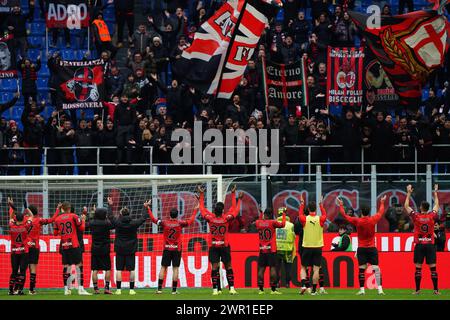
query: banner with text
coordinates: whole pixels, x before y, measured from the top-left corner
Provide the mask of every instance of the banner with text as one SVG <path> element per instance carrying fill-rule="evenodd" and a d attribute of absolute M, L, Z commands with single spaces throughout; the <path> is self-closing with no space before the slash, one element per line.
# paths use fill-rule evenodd
<path fill-rule="evenodd" d="M 289 65 L 283 64 L 277 64 L 270 61 L 266 61 L 264 73 L 265 78 L 266 92 L 268 99 L 269 106 L 275 106 L 281 109 L 290 109 L 297 106 L 305 106 L 305 76 L 304 59 Z"/>
<path fill-rule="evenodd" d="M 328 47 L 327 70 L 327 104 L 339 104 L 345 106 L 361 106 L 363 99 L 363 72 L 364 48 L 338 48 Z"/>
<path fill-rule="evenodd" d="M 13 43 L 14 43 L 13 34 L 8 34 L 7 36 L 0 38 L 0 79 L 5 78 L 13 78 L 17 77 L 16 60 L 15 49 Z"/>
<path fill-rule="evenodd" d="M 57 28 L 80 29 L 83 27 L 89 27 L 89 13 L 88 8 L 87 1 L 83 0 L 51 0 L 47 2 L 46 19 L 46 24 L 48 28 Z"/>
<path fill-rule="evenodd" d="M 63 109 L 102 108 L 105 94 L 104 81 L 104 61 L 100 59 L 96 60 L 78 61 L 68 61 L 62 60 L 57 67 L 58 71 L 56 77 L 58 80 L 58 93 L 61 99 Z"/>
<path fill-rule="evenodd" d="M 376 235 L 376 244 L 379 250 L 380 267 L 383 273 L 383 287 L 388 288 L 397 288 L 412 289 L 414 285 L 413 242 L 413 233 L 404 234 L 389 233 Z M 208 258 L 208 234 L 190 234 L 183 236 L 183 248 L 182 259 L 179 272 L 179 281 L 180 287 L 210 287 L 210 264 Z M 235 287 L 240 288 L 257 288 L 258 234 L 230 234 L 229 238 L 235 278 Z M 322 267 L 324 271 L 325 286 L 333 288 L 358 288 L 358 265 L 354 252 L 335 252 L 329 251 L 331 242 L 337 241 L 336 235 L 326 234 L 324 239 L 325 245 L 323 255 Z M 162 234 L 156 235 L 139 235 L 140 251 L 136 253 L 136 288 L 153 288 L 157 286 L 162 256 Z M 59 238 L 51 236 L 43 236 L 40 242 L 41 251 L 37 274 L 37 288 L 62 288 L 61 257 L 59 253 Z M 0 235 L 0 288 L 7 288 L 11 269 L 10 256 L 10 237 Z M 92 280 L 90 276 L 91 254 L 91 236 L 84 236 L 85 252 L 83 256 L 83 262 L 85 273 L 85 287 L 92 287 Z M 450 264 L 450 254 L 447 243 L 445 252 L 437 252 L 437 266 L 439 271 Z M 299 257 L 297 257 L 292 268 L 292 286 L 300 286 Z M 450 289 L 450 273 L 441 271 L 439 280 L 441 289 Z M 369 289 L 376 289 L 373 271 L 369 268 L 366 272 L 366 284 Z M 424 269 L 423 288 L 432 288 L 428 267 Z M 112 251 L 111 256 L 112 265 L 111 284 L 115 288 L 115 255 Z M 100 272 L 98 286 L 104 286 L 104 273 Z M 171 271 L 169 267 L 165 286 L 170 287 Z M 123 279 L 122 286 L 127 288 L 129 279 L 126 272 Z M 225 273 L 223 277 L 223 287 L 227 286 Z M 355 248 L 355 235 L 352 239 Z"/>

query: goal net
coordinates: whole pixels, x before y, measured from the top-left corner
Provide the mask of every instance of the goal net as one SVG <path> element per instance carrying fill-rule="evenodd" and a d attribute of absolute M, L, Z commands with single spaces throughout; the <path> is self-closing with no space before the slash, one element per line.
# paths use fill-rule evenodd
<path fill-rule="evenodd" d="M 77 176 L 1 177 L 0 182 L 0 208 L 1 212 L 0 231 L 0 288 L 7 288 L 11 270 L 10 259 L 11 247 L 8 224 L 9 220 L 7 198 L 12 197 L 17 210 L 23 211 L 27 204 L 36 206 L 40 217 L 47 218 L 52 217 L 59 202 L 69 201 L 75 213 L 80 214 L 84 206 L 88 207 L 88 217 L 93 218 L 92 206 L 107 208 L 107 198 L 111 197 L 113 201 L 112 211 L 115 216 L 119 215 L 120 209 L 126 206 L 130 211 L 132 219 L 140 217 L 146 212 L 143 205 L 146 200 L 152 199 L 152 211 L 156 218 L 168 219 L 171 208 L 177 208 L 181 219 L 190 218 L 198 201 L 196 197 L 197 186 L 202 185 L 206 188 L 205 206 L 211 210 L 216 201 L 224 201 L 233 179 L 224 179 L 219 175 L 149 175 L 147 176 Z M 198 212 L 195 222 L 183 230 L 183 249 L 179 280 L 179 287 L 210 287 L 207 225 Z M 135 287 L 140 288 L 152 288 L 157 286 L 163 247 L 163 237 L 160 228 L 149 220 L 139 229 L 138 238 L 139 242 L 136 257 L 136 274 Z M 63 287 L 62 272 L 62 260 L 59 251 L 59 237 L 53 235 L 53 226 L 42 226 L 40 245 L 41 250 L 37 272 L 36 290 L 44 288 L 59 288 Z M 91 239 L 89 229 L 83 235 L 84 248 L 83 263 L 84 287 L 92 287 L 90 263 L 91 257 Z M 113 243 L 111 246 L 111 260 L 112 264 L 111 287 L 115 288 L 115 256 Z M 169 267 L 164 285 L 171 287 L 172 269 Z M 123 273 L 122 287 L 126 288 L 129 284 L 128 272 Z M 104 284 L 104 274 L 100 273 L 98 284 L 101 289 Z M 227 196 L 226 209 L 231 205 L 231 199 Z M 25 288 L 28 288 L 29 274 L 28 270 Z M 113 242 L 114 230 L 111 237 Z"/>

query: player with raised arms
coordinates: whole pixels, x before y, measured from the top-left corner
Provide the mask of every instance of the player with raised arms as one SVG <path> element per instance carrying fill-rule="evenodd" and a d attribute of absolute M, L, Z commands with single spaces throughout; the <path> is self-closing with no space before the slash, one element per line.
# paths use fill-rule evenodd
<path fill-rule="evenodd" d="M 407 185 L 407 194 L 404 206 L 406 212 L 411 218 L 414 224 L 414 241 L 415 245 L 414 250 L 415 280 L 416 290 L 412 293 L 416 295 L 420 294 L 420 288 L 422 276 L 422 268 L 424 260 L 426 259 L 426 263 L 430 269 L 433 286 L 433 294 L 440 295 L 438 288 L 438 275 L 436 269 L 436 248 L 434 244 L 434 224 L 439 218 L 438 213 L 439 209 L 438 188 L 438 184 L 435 184 L 434 189 L 434 205 L 433 210 L 429 213 L 430 205 L 427 201 L 422 201 L 419 208 L 419 212 L 413 210 L 410 206 L 410 200 L 413 189 L 412 185 Z"/>
<path fill-rule="evenodd" d="M 227 277 L 227 281 L 229 285 L 229 292 L 233 295 L 237 293 L 234 287 L 234 275 L 231 263 L 231 251 L 228 239 L 228 232 L 229 222 L 235 218 L 239 212 L 241 200 L 243 196 L 242 192 L 239 193 L 239 199 L 236 205 L 235 191 L 237 186 L 233 186 L 231 192 L 232 202 L 232 206 L 226 214 L 223 213 L 224 209 L 224 204 L 221 202 L 217 202 L 214 207 L 213 214 L 204 207 L 204 195 L 205 189 L 198 185 L 199 199 L 199 206 L 202 217 L 208 222 L 210 228 L 211 242 L 209 250 L 209 258 L 212 268 L 211 274 L 213 289 L 213 295 L 218 295 L 219 270 L 220 262 L 223 262 L 226 270 Z"/>
<path fill-rule="evenodd" d="M 85 227 L 85 220 L 86 216 L 82 214 L 81 218 L 71 212 L 71 204 L 68 202 L 63 202 L 60 208 L 60 213 L 54 218 L 54 235 L 60 235 L 61 240 L 60 241 L 63 269 L 64 295 L 71 295 L 71 290 L 69 289 L 70 271 L 72 265 L 75 265 L 78 287 L 78 291 L 79 295 L 92 295 L 86 291 L 80 283 L 81 272 L 79 267 L 82 260 L 82 253 L 80 249 L 80 245 L 77 232 L 80 231 L 84 231 Z"/>
<path fill-rule="evenodd" d="M 286 208 L 280 208 L 278 212 L 282 214 L 282 222 L 274 219 L 272 208 L 267 208 L 260 216 L 258 220 L 256 220 L 255 225 L 259 235 L 259 246 L 258 269 L 258 280 L 259 294 L 264 294 L 264 274 L 267 266 L 270 268 L 270 278 L 271 294 L 282 294 L 277 289 L 277 282 L 278 278 L 276 266 L 277 266 L 277 255 L 276 232 L 276 228 L 284 228 L 286 221 Z"/>
<path fill-rule="evenodd" d="M 345 211 L 342 199 L 338 197 L 337 200 L 340 212 L 344 219 L 353 225 L 356 226 L 358 238 L 358 243 L 357 256 L 359 268 L 359 281 L 360 289 L 357 293 L 357 295 L 365 295 L 365 271 L 369 263 L 371 265 L 375 275 L 379 295 L 384 295 L 382 287 L 382 280 L 380 268 L 379 269 L 378 251 L 375 245 L 375 231 L 377 223 L 381 220 L 385 212 L 385 206 L 386 194 L 381 199 L 381 203 L 378 211 L 374 216 L 369 216 L 371 210 L 366 206 L 362 206 L 361 209 L 362 218 L 348 216 Z"/>
<path fill-rule="evenodd" d="M 298 212 L 299 220 L 303 227 L 303 237 L 302 246 L 303 248 L 301 260 L 301 289 L 300 294 L 304 294 L 307 289 L 306 284 L 307 272 L 307 268 L 313 266 L 313 273 L 312 290 L 311 295 L 316 295 L 318 294 L 316 290 L 320 276 L 319 274 L 321 266 L 322 256 L 322 249 L 324 245 L 323 236 L 323 228 L 327 217 L 325 209 L 322 202 L 323 197 L 321 195 L 319 204 L 321 212 L 321 217 L 317 216 L 316 212 L 317 206 L 313 200 L 308 203 L 309 216 L 305 216 L 304 211 L 305 203 L 302 195 L 300 199 L 301 204 Z"/>
<path fill-rule="evenodd" d="M 107 218 L 107 208 L 96 208 L 94 205 L 94 216 L 92 220 L 86 222 L 86 228 L 90 229 L 92 239 L 91 254 L 91 262 L 92 278 L 94 289 L 94 294 L 100 294 L 98 286 L 98 271 L 105 271 L 105 281 L 104 294 L 113 294 L 110 290 L 110 277 L 111 269 L 110 246 L 110 231 L 115 228 L 112 223 Z"/>
<path fill-rule="evenodd" d="M 11 241 L 11 262 L 12 270 L 9 282 L 9 295 L 24 295 L 23 288 L 25 283 L 27 266 L 28 266 L 28 247 L 26 244 L 26 240 L 33 225 L 32 224 L 31 217 L 25 217 L 23 213 L 17 212 L 14 206 L 11 198 L 8 198 L 9 214 L 10 218 L 9 225 L 9 230 Z"/>
<path fill-rule="evenodd" d="M 138 230 L 145 222 L 148 218 L 147 214 L 142 215 L 139 219 L 132 219 L 130 216 L 130 210 L 126 207 L 121 208 L 119 217 L 117 218 L 113 216 L 112 210 L 113 202 L 112 198 L 108 197 L 108 217 L 115 228 L 115 236 L 114 247 L 116 254 L 116 281 L 117 289 L 115 293 L 117 295 L 121 295 L 122 271 L 130 271 L 130 288 L 129 295 L 135 295 L 136 291 L 134 290 L 135 280 L 135 254 L 138 248 L 138 240 L 137 236 Z"/>
<path fill-rule="evenodd" d="M 175 207 L 170 210 L 170 219 L 164 220 L 155 218 L 151 210 L 151 200 L 149 200 L 143 204 L 147 210 L 151 220 L 155 224 L 162 227 L 164 239 L 164 248 L 161 263 L 161 269 L 159 274 L 157 294 L 161 294 L 163 283 L 168 267 L 172 265 L 173 270 L 172 283 L 172 294 L 178 294 L 177 288 L 178 284 L 179 268 L 181 260 L 182 246 L 182 229 L 188 226 L 194 222 L 199 207 L 197 203 L 189 220 L 182 220 L 178 219 L 178 211 Z"/>
<path fill-rule="evenodd" d="M 27 216 L 31 218 L 32 225 L 27 238 L 26 243 L 28 247 L 28 261 L 30 276 L 30 280 L 29 295 L 35 295 L 36 293 L 35 289 L 36 283 L 36 276 L 37 268 L 39 260 L 40 248 L 39 242 L 41 233 L 41 226 L 51 224 L 59 213 L 59 209 L 56 210 L 54 216 L 49 219 L 40 218 L 38 215 L 38 211 L 35 205 L 30 205 L 26 207 Z M 11 203 L 13 201 L 11 198 Z"/>

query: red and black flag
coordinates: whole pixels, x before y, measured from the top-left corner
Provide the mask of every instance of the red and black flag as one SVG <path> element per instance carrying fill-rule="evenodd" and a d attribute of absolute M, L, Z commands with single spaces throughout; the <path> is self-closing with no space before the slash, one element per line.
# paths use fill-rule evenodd
<path fill-rule="evenodd" d="M 87 0 L 51 0 L 46 3 L 46 26 L 49 28 L 57 28 L 80 29 L 85 27 L 89 27 L 89 14 Z"/>
<path fill-rule="evenodd" d="M 16 60 L 15 50 L 13 43 L 14 39 L 12 34 L 8 34 L 4 37 L 0 38 L 0 79 L 5 78 L 13 78 L 17 77 Z"/>
<path fill-rule="evenodd" d="M 104 63 L 102 59 L 96 59 L 98 60 L 84 61 L 61 61 L 57 67 L 58 71 L 56 75 L 59 90 L 57 90 L 62 102 L 62 109 L 100 108 L 103 107 L 103 102 L 105 98 L 104 73 Z"/>
<path fill-rule="evenodd" d="M 364 52 L 363 48 L 338 48 L 328 47 L 327 68 L 327 81 L 326 100 L 328 105 L 332 104 L 336 105 L 339 104 L 345 106 L 360 106 L 363 101 L 363 68 Z"/>
<path fill-rule="evenodd" d="M 264 66 L 263 78 L 265 87 L 266 100 L 267 106 L 276 106 L 280 109 L 285 109 L 285 114 L 294 113 L 297 106 L 306 106 L 305 96 L 306 97 L 305 91 L 306 83 L 305 78 L 306 72 L 303 59 L 299 61 L 291 64 L 279 64 L 269 61 L 265 61 Z"/>
<path fill-rule="evenodd" d="M 418 11 L 396 16 L 382 16 L 380 25 L 374 25 L 374 21 L 369 17 L 363 14 L 355 12 L 349 12 L 352 18 L 365 37 L 369 48 L 380 62 L 398 94 L 401 104 L 417 108 L 422 96 L 422 87 L 426 82 L 431 72 L 443 65 L 445 55 L 448 48 L 448 36 L 449 24 L 442 12 L 442 7 L 447 1 L 443 0 L 434 7 L 439 11 L 431 10 Z"/>
<path fill-rule="evenodd" d="M 21 7 L 20 0 L 0 0 L 0 14 L 3 13 L 7 13 L 11 12 L 13 7 Z"/>
<path fill-rule="evenodd" d="M 364 98 L 364 103 L 367 104 L 382 108 L 394 106 L 398 104 L 399 98 L 395 91 L 391 81 L 385 71 L 379 60 L 375 58 L 371 52 L 366 50 L 364 61 L 364 76 L 363 89 L 365 93 Z"/>
<path fill-rule="evenodd" d="M 228 0 L 209 20 L 202 24 L 199 30 L 195 35 L 192 45 L 187 49 L 183 51 L 181 58 L 174 66 L 175 72 L 182 81 L 196 88 L 206 94 L 214 95 L 219 98 L 230 98 L 234 90 L 239 83 L 244 73 L 248 61 L 252 56 L 262 33 L 268 22 L 276 13 L 281 4 L 281 0 Z"/>

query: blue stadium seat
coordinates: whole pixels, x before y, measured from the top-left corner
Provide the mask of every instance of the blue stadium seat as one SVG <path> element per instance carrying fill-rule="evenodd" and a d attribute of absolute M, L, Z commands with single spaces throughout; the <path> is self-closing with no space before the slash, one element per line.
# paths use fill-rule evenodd
<path fill-rule="evenodd" d="M 47 83 L 48 85 L 48 81 L 47 78 L 38 78 L 37 83 L 37 87 L 39 91 L 44 90 L 48 90 Z"/>
<path fill-rule="evenodd" d="M 13 118 L 20 119 L 22 115 L 24 108 L 23 104 L 22 106 L 15 106 L 11 109 L 12 111 L 11 117 Z"/>
<path fill-rule="evenodd" d="M 44 76 L 48 77 L 50 74 L 47 64 L 42 64 L 41 68 L 38 73 L 38 77 L 40 77 Z"/>
<path fill-rule="evenodd" d="M 29 49 L 28 52 L 28 58 L 29 58 L 33 61 L 35 61 L 40 54 L 41 56 L 41 60 L 43 57 L 41 54 L 41 51 L 38 49 Z"/>
<path fill-rule="evenodd" d="M 34 22 L 30 24 L 30 28 L 31 36 L 45 36 L 45 23 L 39 22 Z"/>
<path fill-rule="evenodd" d="M 74 51 L 71 49 L 66 49 L 61 51 L 62 55 L 62 56 L 64 60 L 74 60 Z"/>
<path fill-rule="evenodd" d="M 2 91 L 14 92 L 17 91 L 17 84 L 16 79 L 4 79 L 0 80 L 0 86 Z"/>
<path fill-rule="evenodd" d="M 45 48 L 45 37 L 39 36 L 32 36 L 27 38 L 29 39 L 28 40 L 31 45 L 35 48 Z"/>

